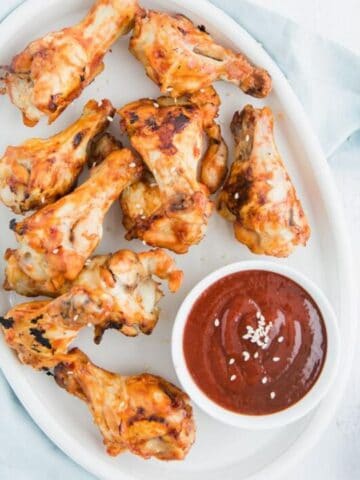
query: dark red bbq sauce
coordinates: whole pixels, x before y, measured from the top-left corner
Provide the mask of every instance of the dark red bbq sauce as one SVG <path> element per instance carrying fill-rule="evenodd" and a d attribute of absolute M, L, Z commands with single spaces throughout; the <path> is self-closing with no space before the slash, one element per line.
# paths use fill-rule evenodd
<path fill-rule="evenodd" d="M 190 313 L 185 327 L 183 348 L 188 369 L 199 388 L 211 399 L 225 408 L 242 414 L 257 415 L 270 414 L 285 409 L 298 401 L 308 392 L 318 379 L 325 361 L 327 346 L 326 330 L 320 310 L 310 295 L 300 286 L 288 278 L 272 272 L 257 270 L 251 270 L 231 274 L 212 284 L 196 301 Z"/>

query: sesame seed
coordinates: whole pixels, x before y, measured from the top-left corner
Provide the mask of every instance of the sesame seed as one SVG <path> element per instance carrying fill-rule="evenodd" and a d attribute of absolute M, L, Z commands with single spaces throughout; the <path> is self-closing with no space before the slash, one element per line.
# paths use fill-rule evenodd
<path fill-rule="evenodd" d="M 99 102 L 98 100 L 98 106 L 101 107 L 103 102 L 101 99 Z"/>
<path fill-rule="evenodd" d="M 274 357 L 272 358 L 273 362 L 279 362 L 280 361 L 280 357 Z"/>
<path fill-rule="evenodd" d="M 75 321 L 79 318 L 79 314 L 76 314 L 73 319 Z"/>
<path fill-rule="evenodd" d="M 107 116 L 107 120 L 110 122 L 113 122 L 114 120 L 114 118 L 110 116 Z"/>
<path fill-rule="evenodd" d="M 166 90 L 169 92 L 173 91 L 173 87 L 169 86 L 169 88 L 168 86 Z"/>
<path fill-rule="evenodd" d="M 142 243 L 143 245 L 147 245 L 147 244 L 143 239 Z"/>
<path fill-rule="evenodd" d="M 259 356 L 259 352 L 255 352 L 253 356 L 256 360 Z"/>
<path fill-rule="evenodd" d="M 242 353 L 242 354 L 244 361 L 248 361 L 250 359 L 250 355 L 249 352 L 245 351 L 243 352 Z"/>
<path fill-rule="evenodd" d="M 262 312 L 258 311 L 256 313 L 256 318 L 259 319 L 260 319 L 261 315 L 261 313 Z"/>
<path fill-rule="evenodd" d="M 261 380 L 262 384 L 266 384 L 268 380 L 266 376 L 264 376 Z"/>
<path fill-rule="evenodd" d="M 234 195 L 234 199 L 238 199 L 240 196 L 240 195 L 237 191 Z"/>
<path fill-rule="evenodd" d="M 231 374 L 230 381 L 236 381 L 234 380 L 238 377 L 234 374 L 232 376 Z"/>
<path fill-rule="evenodd" d="M 52 252 L 54 254 L 60 253 L 59 252 L 59 248 L 55 248 Z"/>
<path fill-rule="evenodd" d="M 84 264 L 85 266 L 89 266 L 91 264 L 91 260 L 89 259 L 87 260 L 86 260 Z"/>
<path fill-rule="evenodd" d="M 146 219 L 146 215 L 141 215 L 140 218 L 142 219 Z"/>
<path fill-rule="evenodd" d="M 135 206 L 138 210 L 139 208 L 140 210 L 141 206 L 140 204 L 136 204 Z"/>
<path fill-rule="evenodd" d="M 245 140 L 247 143 L 249 141 L 250 137 L 249 135 L 246 135 Z"/>
<path fill-rule="evenodd" d="M 234 358 L 230 358 L 228 362 L 229 365 L 233 365 L 235 363 L 235 359 Z"/>
<path fill-rule="evenodd" d="M 270 394 L 270 398 L 273 399 L 276 397 L 275 391 L 274 393 L 273 390 Z"/>
<path fill-rule="evenodd" d="M 200 93 L 204 93 L 205 89 L 203 88 L 201 88 L 200 91 Z"/>
<path fill-rule="evenodd" d="M 154 102 L 153 105 L 155 108 L 159 108 L 159 104 L 156 102 Z"/>
<path fill-rule="evenodd" d="M 42 197 L 41 198 L 41 203 L 44 204 L 46 200 L 44 196 Z"/>
<path fill-rule="evenodd" d="M 87 325 L 87 327 L 91 328 L 92 326 L 93 325 L 89 322 Z"/>
<path fill-rule="evenodd" d="M 277 341 L 279 342 L 277 343 L 282 343 L 284 341 L 284 337 L 283 336 L 279 336 L 281 337 L 278 337 Z"/>
<path fill-rule="evenodd" d="M 149 185 L 151 189 L 152 188 L 153 188 L 157 186 L 157 184 L 156 183 L 152 183 Z"/>
<path fill-rule="evenodd" d="M 72 375 L 75 373 L 72 371 L 67 372 L 68 375 Z"/>
<path fill-rule="evenodd" d="M 131 162 L 129 165 L 130 168 L 135 168 L 136 167 L 136 163 L 135 162 Z"/>
<path fill-rule="evenodd" d="M 217 317 L 214 321 L 214 326 L 217 327 L 220 325 L 220 321 Z"/>

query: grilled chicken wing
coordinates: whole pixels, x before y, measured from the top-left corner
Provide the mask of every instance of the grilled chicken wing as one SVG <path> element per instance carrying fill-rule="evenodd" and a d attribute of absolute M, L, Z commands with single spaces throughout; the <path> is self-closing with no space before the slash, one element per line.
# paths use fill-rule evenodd
<path fill-rule="evenodd" d="M 92 364 L 86 355 L 76 348 L 69 353 L 69 359 L 55 367 L 55 379 L 58 385 L 87 403 L 94 420 L 101 432 L 108 454 L 114 456 L 128 450 L 132 453 L 145 458 L 155 457 L 161 460 L 180 460 L 184 458 L 193 444 L 195 437 L 195 427 L 192 409 L 188 396 L 178 388 L 160 377 L 145 373 L 135 376 L 122 376 L 102 369 Z"/>
<path fill-rule="evenodd" d="M 9 146 L 0 160 L 0 200 L 16 213 L 20 213 L 39 208 L 53 202 L 70 191 L 73 187 L 88 157 L 88 150 L 89 144 L 93 137 L 105 129 L 115 112 L 110 102 L 106 99 L 99 103 L 91 99 L 85 106 L 81 117 L 66 129 L 54 136 L 47 139 L 34 138 L 26 141 L 19 146 Z"/>
<path fill-rule="evenodd" d="M 236 112 L 233 118 L 231 127 L 236 143 L 235 160 L 231 167 L 231 171 L 218 200 L 218 208 L 221 214 L 230 221 L 234 223 L 234 230 L 236 238 L 247 246 L 253 253 L 285 257 L 289 255 L 297 245 L 305 245 L 310 235 L 310 228 L 298 197 L 274 142 L 273 133 L 273 115 L 270 108 L 256 109 L 249 105 L 240 112 Z"/>
<path fill-rule="evenodd" d="M 267 72 L 250 64 L 244 55 L 238 54 L 215 43 L 203 26 L 196 27 L 189 19 L 180 14 L 172 15 L 166 13 L 139 9 L 135 19 L 135 25 L 130 43 L 130 50 L 138 60 L 142 62 L 149 77 L 160 86 L 161 92 L 176 97 L 189 92 L 195 92 L 210 85 L 217 80 L 226 80 L 239 86 L 245 93 L 258 97 L 265 97 L 271 91 L 271 78 Z"/>
<path fill-rule="evenodd" d="M 102 225 L 104 217 L 109 208 L 125 187 L 140 177 L 142 170 L 142 165 L 127 148 L 113 152 L 97 167 L 93 169 L 91 178 L 73 192 L 54 203 L 45 207 L 19 223 L 11 222 L 11 226 L 14 230 L 20 246 L 15 250 L 8 249 L 5 254 L 7 264 L 4 288 L 8 290 L 14 289 L 20 293 L 26 293 L 29 284 L 32 285 L 33 294 L 56 294 L 62 287 L 66 281 L 74 280 L 79 274 L 88 258 L 96 248 L 102 236 Z"/>
<path fill-rule="evenodd" d="M 29 126 L 35 125 L 43 115 L 48 117 L 49 123 L 53 122 L 61 113 L 104 68 L 103 57 L 119 36 L 128 32 L 133 24 L 134 16 L 137 9 L 137 0 L 97 0 L 85 18 L 75 26 L 56 32 L 47 34 L 43 38 L 33 41 L 19 54 L 14 57 L 5 77 L 5 90 L 9 95 L 12 102 L 22 111 L 24 123 Z"/>
<path fill-rule="evenodd" d="M 112 255 L 96 256 L 88 262 L 77 279 L 64 285 L 62 295 L 51 301 L 35 301 L 19 305 L 11 309 L 0 321 L 6 342 L 16 351 L 20 361 L 38 369 L 52 367 L 65 359 L 69 345 L 76 337 L 80 329 L 87 325 L 95 325 L 95 342 L 99 344 L 104 331 L 109 328 L 113 328 L 128 336 L 135 336 L 140 332 L 150 334 L 158 321 L 159 315 L 158 303 L 163 294 L 158 283 L 152 276 L 167 280 L 170 291 L 174 292 L 180 287 L 182 280 L 182 272 L 176 269 L 174 261 L 161 249 L 137 254 L 127 250 L 122 250 Z"/>
<path fill-rule="evenodd" d="M 210 128 L 216 130 L 217 125 L 213 122 L 218 106 L 214 100 L 215 91 L 211 88 L 203 94 L 210 99 L 207 103 L 200 93 L 197 98 L 180 98 L 176 103 L 168 97 L 160 97 L 157 102 L 145 98 L 127 105 L 118 111 L 122 118 L 122 125 L 126 130 L 133 146 L 144 160 L 150 172 L 146 173 L 143 179 L 124 191 L 121 201 L 124 216 L 123 223 L 128 231 L 126 239 L 139 238 L 150 245 L 168 248 L 178 253 L 186 253 L 190 246 L 199 242 L 204 235 L 212 207 L 207 187 L 199 181 L 197 171 L 204 145 L 204 132 Z M 213 189 L 217 188 L 226 171 L 227 150 L 219 129 L 214 134 L 217 140 L 210 140 L 201 175 L 202 179 L 206 178 Z"/>

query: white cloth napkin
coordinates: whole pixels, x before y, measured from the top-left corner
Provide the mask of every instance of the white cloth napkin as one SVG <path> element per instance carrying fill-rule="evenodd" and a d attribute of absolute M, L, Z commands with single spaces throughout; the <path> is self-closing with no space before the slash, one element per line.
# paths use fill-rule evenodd
<path fill-rule="evenodd" d="M 341 47 L 311 34 L 290 21 L 245 1 L 229 0 L 210 0 L 216 5 L 226 11 L 260 42 L 281 68 L 301 101 L 321 142 L 326 155 L 335 166 L 338 160 L 352 162 L 356 159 L 355 150 L 360 151 L 360 58 Z M 73 480 L 89 480 L 95 478 L 83 470 L 67 457 L 42 433 L 22 407 L 4 378 L 0 372 L 0 480 L 62 480 L 66 478 Z M 14 8 L 22 2 L 21 0 L 0 0 L 0 18 L 4 18 Z"/>

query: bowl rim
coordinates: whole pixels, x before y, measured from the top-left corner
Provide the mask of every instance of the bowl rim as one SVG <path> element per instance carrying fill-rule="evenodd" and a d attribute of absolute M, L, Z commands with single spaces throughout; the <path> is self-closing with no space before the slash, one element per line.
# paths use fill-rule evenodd
<path fill-rule="evenodd" d="M 328 299 L 319 287 L 311 280 L 302 273 L 292 267 L 266 260 L 250 260 L 232 263 L 215 270 L 198 282 L 185 297 L 178 310 L 172 330 L 171 347 L 172 358 L 177 377 L 185 390 L 196 405 L 213 418 L 231 426 L 254 430 L 270 429 L 284 426 L 299 420 L 313 410 L 325 396 L 336 377 L 340 356 L 340 338 L 337 317 Z M 322 314 L 327 335 L 327 348 L 325 360 L 321 373 L 312 388 L 299 400 L 294 404 L 283 410 L 273 413 L 261 415 L 250 415 L 234 412 L 223 407 L 218 404 L 205 394 L 195 382 L 187 367 L 183 347 L 183 339 L 186 322 L 192 306 L 203 292 L 216 281 L 231 274 L 249 270 L 261 270 L 268 271 L 282 275 L 294 281 L 306 291 L 313 299 L 319 308 Z"/>

